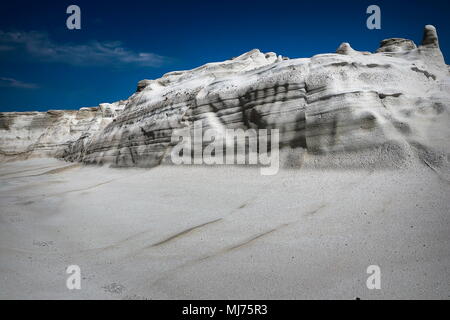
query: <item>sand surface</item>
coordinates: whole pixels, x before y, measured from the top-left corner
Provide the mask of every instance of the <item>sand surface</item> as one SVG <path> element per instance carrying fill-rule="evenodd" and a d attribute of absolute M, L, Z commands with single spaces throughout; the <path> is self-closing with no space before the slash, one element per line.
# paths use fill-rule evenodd
<path fill-rule="evenodd" d="M 163 166 L 152 169 L 121 169 L 76 165 L 52 159 L 36 159 L 0 165 L 0 299 L 300 299 L 335 298 L 339 299 L 422 298 L 450 298 L 450 183 L 423 164 L 408 169 L 384 170 L 323 170 L 307 169 L 283 170 L 274 176 L 261 176 L 259 169 L 225 166 L 220 168 Z M 66 286 L 66 267 L 73 264 L 81 266 L 82 290 L 68 290 Z M 369 290 L 366 286 L 368 265 L 378 265 L 381 269 L 381 290 Z"/>

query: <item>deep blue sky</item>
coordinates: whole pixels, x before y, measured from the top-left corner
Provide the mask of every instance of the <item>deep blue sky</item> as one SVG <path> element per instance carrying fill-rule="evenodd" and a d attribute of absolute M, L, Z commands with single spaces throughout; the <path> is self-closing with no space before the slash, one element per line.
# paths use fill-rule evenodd
<path fill-rule="evenodd" d="M 432 24 L 437 27 L 443 52 L 448 64 L 450 57 L 450 0 L 387 0 L 344 0 L 338 1 L 266 0 L 152 1 L 57 0 L 53 1 L 4 1 L 0 5 L 0 111 L 17 111 L 59 109 L 77 109 L 84 106 L 95 106 L 102 102 L 111 102 L 129 97 L 135 90 L 137 82 L 142 79 L 156 79 L 168 71 L 190 69 L 208 62 L 225 60 L 255 48 L 265 52 L 272 51 L 291 58 L 308 57 L 319 53 L 334 52 L 341 42 L 349 42 L 356 50 L 375 51 L 382 39 L 393 37 L 409 38 L 420 44 L 424 25 Z M 366 7 L 374 3 L 381 6 L 382 30 L 367 30 L 366 25 Z M 68 30 L 66 26 L 66 7 L 76 3 L 81 9 L 81 30 Z"/>

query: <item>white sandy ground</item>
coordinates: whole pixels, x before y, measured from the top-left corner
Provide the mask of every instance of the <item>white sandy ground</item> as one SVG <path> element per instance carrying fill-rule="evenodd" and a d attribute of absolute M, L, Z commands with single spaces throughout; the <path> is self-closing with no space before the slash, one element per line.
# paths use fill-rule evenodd
<path fill-rule="evenodd" d="M 418 165 L 413 169 L 379 170 L 321 170 L 307 169 L 283 170 L 274 176 L 261 176 L 259 169 L 236 167 L 159 167 L 152 169 L 114 169 L 103 167 L 85 167 L 52 159 L 36 159 L 0 165 L 0 299 L 7 299 L 185 299 L 300 299 L 335 298 L 339 299 L 422 298 L 450 298 L 450 184 L 426 166 Z M 67 290 L 65 269 L 72 264 L 81 266 L 82 290 Z M 366 286 L 366 268 L 373 264 L 381 266 L 381 290 L 369 290 Z"/>

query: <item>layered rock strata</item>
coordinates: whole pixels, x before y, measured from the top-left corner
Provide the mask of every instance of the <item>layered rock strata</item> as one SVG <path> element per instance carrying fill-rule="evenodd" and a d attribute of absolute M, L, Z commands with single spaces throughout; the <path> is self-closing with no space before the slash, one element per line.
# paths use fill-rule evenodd
<path fill-rule="evenodd" d="M 213 128 L 219 132 L 231 128 L 279 129 L 281 148 L 303 150 L 309 154 L 351 154 L 376 150 L 372 155 L 394 150 L 401 157 L 407 157 L 409 152 L 424 156 L 436 165 L 448 164 L 450 151 L 450 73 L 440 50 L 436 29 L 426 25 L 422 43 L 418 46 L 411 40 L 398 38 L 383 40 L 375 53 L 355 51 L 348 43 L 343 43 L 334 54 L 324 54 L 302 59 L 288 59 L 273 53 L 264 53 L 254 50 L 227 61 L 207 64 L 193 70 L 168 73 L 159 79 L 139 81 L 136 92 L 123 104 L 108 115 L 99 108 L 95 110 L 62 113 L 57 116 L 51 114 L 0 114 L 1 130 L 0 150 L 3 154 L 25 152 L 52 155 L 71 161 L 80 161 L 86 163 L 107 163 L 117 166 L 130 166 L 149 167 L 170 161 L 170 151 L 174 144 L 171 138 L 174 131 L 185 128 L 192 129 L 195 122 L 201 120 L 204 128 Z M 51 134 L 53 130 L 62 132 L 56 135 Z"/>
<path fill-rule="evenodd" d="M 105 103 L 95 107 L 82 108 L 79 110 L 52 110 L 45 112 L 12 112 L 0 113 L 0 160 L 22 160 L 31 157 L 36 157 L 43 156 L 60 158 L 66 153 L 66 149 L 78 141 L 82 141 L 90 137 L 104 128 L 112 121 L 125 106 L 126 100 L 111 104 Z"/>

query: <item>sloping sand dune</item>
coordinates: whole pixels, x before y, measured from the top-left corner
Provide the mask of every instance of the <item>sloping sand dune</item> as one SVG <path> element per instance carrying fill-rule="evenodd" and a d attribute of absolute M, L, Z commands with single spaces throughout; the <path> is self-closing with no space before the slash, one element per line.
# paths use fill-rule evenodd
<path fill-rule="evenodd" d="M 450 298 L 450 184 L 425 164 L 417 163 L 407 168 L 367 170 L 310 169 L 282 170 L 275 176 L 261 176 L 259 169 L 230 166 L 216 167 L 162 166 L 151 169 L 114 169 L 103 167 L 76 166 L 50 158 L 0 164 L 0 299 L 77 299 L 93 298 L 116 299 L 298 299 L 335 298 L 339 299 L 418 298 Z M 80 265 L 82 278 L 81 290 L 67 290 L 65 269 L 70 265 Z M 378 265 L 381 269 L 381 290 L 369 290 L 366 286 L 368 265 Z"/>

